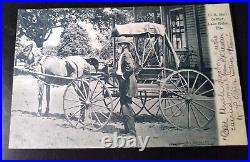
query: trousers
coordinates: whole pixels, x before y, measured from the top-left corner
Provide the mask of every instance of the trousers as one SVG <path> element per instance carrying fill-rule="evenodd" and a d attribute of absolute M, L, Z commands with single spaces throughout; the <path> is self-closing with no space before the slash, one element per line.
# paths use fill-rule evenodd
<path fill-rule="evenodd" d="M 131 105 L 132 105 L 132 97 L 130 96 L 128 96 L 129 84 L 129 80 L 125 80 L 120 77 L 118 77 L 119 84 L 120 100 L 121 110 L 123 118 L 123 121 L 125 129 L 126 132 L 134 134 L 136 133 L 135 129 L 134 112 Z"/>
<path fill-rule="evenodd" d="M 132 105 L 132 97 L 124 96 L 120 96 L 120 100 L 121 108 L 123 119 L 124 127 L 126 132 L 134 134 L 136 133 L 135 126 L 134 116 L 134 112 L 131 105 Z"/>

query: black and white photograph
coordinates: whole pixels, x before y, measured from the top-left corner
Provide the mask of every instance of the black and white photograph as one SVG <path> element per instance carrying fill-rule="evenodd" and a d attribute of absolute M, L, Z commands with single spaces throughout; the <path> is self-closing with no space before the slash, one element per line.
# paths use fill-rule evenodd
<path fill-rule="evenodd" d="M 229 4 L 180 4 L 178 5 L 146 6 L 87 8 L 58 8 L 36 9 L 18 9 L 17 21 L 12 96 L 9 141 L 8 145 L 9 149 L 62 149 L 103 148 L 138 148 L 139 152 L 151 147 L 179 147 L 202 146 L 235 145 L 247 145 L 247 139 L 244 114 L 236 56 L 236 51 L 230 13 Z"/>

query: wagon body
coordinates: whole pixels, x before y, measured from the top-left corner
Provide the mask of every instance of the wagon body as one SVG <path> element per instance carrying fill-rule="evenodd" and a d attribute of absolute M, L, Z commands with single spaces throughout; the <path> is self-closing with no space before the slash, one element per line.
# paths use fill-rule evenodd
<path fill-rule="evenodd" d="M 114 46 L 120 37 L 126 37 L 131 43 L 131 51 L 133 54 L 135 62 L 137 66 L 136 74 L 138 85 L 138 97 L 133 99 L 133 106 L 135 115 L 139 115 L 142 111 L 146 112 L 157 119 L 163 119 L 170 123 L 170 125 L 181 128 L 201 128 L 206 126 L 213 120 L 214 114 L 214 103 L 213 99 L 214 93 L 213 82 L 206 76 L 195 69 L 186 69 L 192 67 L 186 65 L 182 71 L 180 65 L 184 59 L 177 55 L 173 47 L 169 38 L 165 32 L 165 26 L 160 24 L 145 22 L 141 23 L 132 23 L 121 25 L 116 25 L 111 34 L 114 40 Z M 118 84 L 116 77 L 115 70 L 110 70 L 111 72 L 109 76 L 108 87 L 111 91 L 112 98 L 117 102 L 113 104 L 115 108 L 119 107 L 119 97 Z M 118 56 L 114 47 L 113 64 L 113 69 L 117 69 Z M 184 60 L 190 63 L 195 60 L 197 61 L 193 54 L 186 56 Z M 212 108 L 208 108 L 210 104 Z"/>

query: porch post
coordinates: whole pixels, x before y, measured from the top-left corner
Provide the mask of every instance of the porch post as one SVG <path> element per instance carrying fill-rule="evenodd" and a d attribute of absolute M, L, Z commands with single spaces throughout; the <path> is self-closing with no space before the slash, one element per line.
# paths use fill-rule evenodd
<path fill-rule="evenodd" d="M 199 17 L 197 5 L 194 5 L 195 17 L 196 25 L 197 33 L 198 47 L 199 51 L 200 63 L 201 66 L 200 67 L 201 72 L 204 72 L 204 62 L 202 48 L 201 37 L 200 30 L 200 26 Z"/>
<path fill-rule="evenodd" d="M 116 58 L 116 41 L 114 36 L 113 38 L 113 67 L 116 67 L 116 60 L 115 62 Z M 112 15 L 112 27 L 114 30 L 115 26 L 115 15 L 117 13 L 113 13 L 114 15 Z"/>
<path fill-rule="evenodd" d="M 162 55 L 163 59 L 162 57 L 162 63 L 163 67 L 166 67 L 166 53 L 167 55 L 166 46 L 166 39 L 164 35 L 163 40 L 163 57 Z M 161 22 L 162 25 L 166 26 L 166 19 L 165 12 L 163 11 L 165 11 L 163 6 L 160 6 L 160 10 Z"/>

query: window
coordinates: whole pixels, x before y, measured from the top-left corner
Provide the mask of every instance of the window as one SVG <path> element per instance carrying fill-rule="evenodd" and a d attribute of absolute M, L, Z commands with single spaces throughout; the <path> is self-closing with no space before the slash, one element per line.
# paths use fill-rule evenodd
<path fill-rule="evenodd" d="M 179 49 L 187 47 L 186 46 L 186 41 L 185 30 L 185 26 L 184 9 L 182 8 L 177 8 L 175 9 L 171 9 L 170 12 L 171 31 L 171 35 L 173 46 L 175 49 Z"/>

